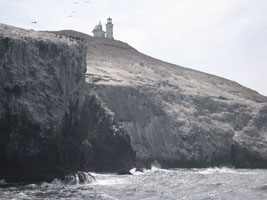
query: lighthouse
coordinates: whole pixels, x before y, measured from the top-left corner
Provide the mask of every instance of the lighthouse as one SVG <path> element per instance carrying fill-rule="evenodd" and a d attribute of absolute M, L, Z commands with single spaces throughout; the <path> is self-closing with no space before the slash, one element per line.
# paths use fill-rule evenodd
<path fill-rule="evenodd" d="M 106 38 L 114 39 L 113 36 L 113 28 L 112 19 L 110 17 L 107 19 L 106 30 Z"/>

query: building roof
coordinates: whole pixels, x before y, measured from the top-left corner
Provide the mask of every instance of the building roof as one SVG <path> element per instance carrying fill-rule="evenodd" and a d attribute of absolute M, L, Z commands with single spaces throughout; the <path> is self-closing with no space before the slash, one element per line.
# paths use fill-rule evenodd
<path fill-rule="evenodd" d="M 98 25 L 96 25 L 92 32 L 94 33 L 95 32 L 104 32 L 105 33 L 102 29 L 101 20 Z"/>
<path fill-rule="evenodd" d="M 96 32 L 101 32 L 105 33 L 105 31 L 101 30 L 97 30 L 95 29 L 91 32 L 95 33 Z"/>

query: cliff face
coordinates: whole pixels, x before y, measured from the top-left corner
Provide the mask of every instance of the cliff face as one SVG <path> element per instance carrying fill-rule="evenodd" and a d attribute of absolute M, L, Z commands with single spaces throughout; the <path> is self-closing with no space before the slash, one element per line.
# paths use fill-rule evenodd
<path fill-rule="evenodd" d="M 105 103 L 114 114 L 116 120 L 120 122 L 130 135 L 132 145 L 137 154 L 137 159 L 143 164 L 148 164 L 157 159 L 164 167 L 201 167 L 215 165 L 233 165 L 239 167 L 267 167 L 267 122 L 266 115 L 267 97 L 261 95 L 232 81 L 212 75 L 200 72 L 164 62 L 150 57 L 140 53 L 125 43 L 112 40 L 87 37 L 88 46 L 87 57 L 87 77 L 86 81 Z"/>
<path fill-rule="evenodd" d="M 5 178 L 9 181 L 50 181 L 54 178 L 82 170 L 113 171 L 132 167 L 135 163 L 135 153 L 139 164 L 148 165 L 156 159 L 165 167 L 201 167 L 213 165 L 233 165 L 239 167 L 267 167 L 267 97 L 261 95 L 232 81 L 171 64 L 143 55 L 125 43 L 109 39 L 95 38 L 73 31 L 63 31 L 53 34 L 29 31 L 0 24 L 0 164 L 0 179 Z M 73 38 L 85 38 L 81 41 Z"/>
<path fill-rule="evenodd" d="M 102 162 L 106 162 L 106 166 L 100 169 L 107 170 L 118 170 L 122 167 L 130 165 L 134 162 L 134 153 L 131 148 L 129 138 L 125 135 L 126 131 L 119 126 L 108 113 L 107 109 L 92 95 L 84 94 L 85 89 L 86 53 L 86 46 L 80 42 L 58 37 L 52 34 L 29 31 L 0 24 L 0 126 L 0 179 L 5 178 L 9 181 L 36 181 L 49 180 L 77 171 L 98 168 Z M 98 158 L 98 154 L 111 159 Z M 110 147 L 104 146 L 110 143 Z"/>

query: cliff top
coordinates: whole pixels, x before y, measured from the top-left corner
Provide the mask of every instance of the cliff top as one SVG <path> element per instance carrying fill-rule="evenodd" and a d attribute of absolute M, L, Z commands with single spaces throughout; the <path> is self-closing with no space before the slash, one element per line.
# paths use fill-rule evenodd
<path fill-rule="evenodd" d="M 111 84 L 134 85 L 138 87 L 149 87 L 153 85 L 158 89 L 165 90 L 176 88 L 190 95 L 197 95 L 212 96 L 221 99 L 235 99 L 238 101 L 249 100 L 255 102 L 267 102 L 267 97 L 264 96 L 255 91 L 245 87 L 236 82 L 214 75 L 191 69 L 159 60 L 141 53 L 126 43 L 116 40 L 105 38 L 98 38 L 72 30 L 63 30 L 61 31 L 54 31 L 53 34 L 69 35 L 77 37 L 85 38 L 88 46 L 87 57 L 88 77 L 92 76 L 98 80 L 97 84 Z"/>
<path fill-rule="evenodd" d="M 61 37 L 61 38 L 55 36 L 57 35 L 46 32 L 42 32 L 29 29 L 24 29 L 0 23 L 0 36 L 3 37 L 7 37 L 17 39 L 21 39 L 32 38 L 36 40 L 49 41 L 56 43 L 61 42 L 69 44 L 67 45 L 75 44 L 78 42 L 74 40 L 72 41 L 65 37 Z"/>
<path fill-rule="evenodd" d="M 118 48 L 122 48 L 126 50 L 136 50 L 128 44 L 124 42 L 121 41 L 108 38 L 101 38 L 93 37 L 84 33 L 78 32 L 79 31 L 69 30 L 61 30 L 59 31 L 46 31 L 49 33 L 53 33 L 53 34 L 69 36 L 78 37 L 82 39 L 85 39 L 89 46 L 90 45 L 97 45 L 112 46 Z"/>
<path fill-rule="evenodd" d="M 177 90 L 182 91 L 189 95 L 197 95 L 208 96 L 221 99 L 236 99 L 236 101 L 249 101 L 261 103 L 267 102 L 267 97 L 266 97 L 251 89 L 245 87 L 236 82 L 214 75 L 202 72 L 177 65 L 166 62 L 146 55 L 139 52 L 127 44 L 116 40 L 112 40 L 104 38 L 97 38 L 81 33 L 74 31 L 66 31 L 66 30 L 61 33 L 67 33 L 71 35 L 82 34 L 82 36 L 87 38 L 88 47 L 87 56 L 87 69 L 89 80 L 92 75 L 94 80 L 97 79 L 97 84 L 111 84 L 130 85 L 136 87 L 151 88 L 152 86 L 161 91 L 168 90 Z"/>
<path fill-rule="evenodd" d="M 62 42 L 70 44 L 74 44 L 78 42 L 77 40 L 71 40 L 65 36 L 79 37 L 85 41 L 88 47 L 87 56 L 88 77 L 94 77 L 98 77 L 97 84 L 114 84 L 131 85 L 137 87 L 142 87 L 147 88 L 151 86 L 155 87 L 159 90 L 177 89 L 184 92 L 189 95 L 204 95 L 211 96 L 222 99 L 250 100 L 261 103 L 262 102 L 267 102 L 267 97 L 266 97 L 251 89 L 244 87 L 233 81 L 213 75 L 194 70 L 162 61 L 143 54 L 138 51 L 126 43 L 116 40 L 105 38 L 98 38 L 79 32 L 72 30 L 50 31 L 41 31 L 27 30 L 3 24 L 0 24 L 0 34 L 5 37 L 22 38 L 28 37 L 37 39 L 38 40 L 49 40 L 55 42 Z M 59 37 L 60 35 L 64 37 Z"/>

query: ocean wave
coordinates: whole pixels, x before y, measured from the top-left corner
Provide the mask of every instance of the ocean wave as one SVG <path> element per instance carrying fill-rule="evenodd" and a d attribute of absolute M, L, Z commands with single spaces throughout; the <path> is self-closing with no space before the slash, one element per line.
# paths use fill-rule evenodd
<path fill-rule="evenodd" d="M 201 169 L 201 170 L 196 172 L 196 173 L 205 174 L 221 173 L 238 173 L 238 172 L 231 168 L 223 167 L 221 168 L 217 167 L 213 167 L 211 168 Z"/>

